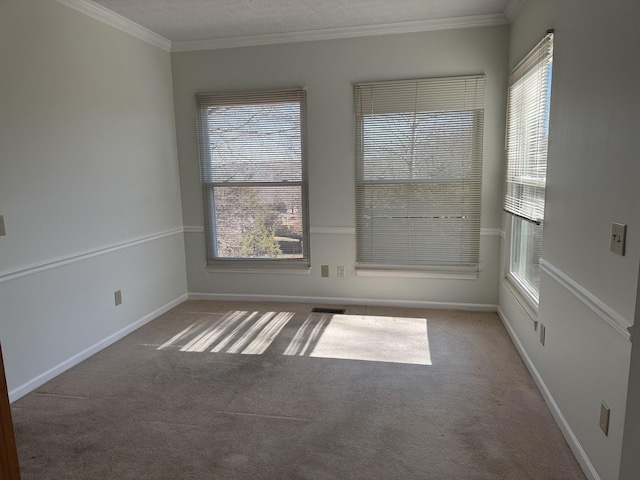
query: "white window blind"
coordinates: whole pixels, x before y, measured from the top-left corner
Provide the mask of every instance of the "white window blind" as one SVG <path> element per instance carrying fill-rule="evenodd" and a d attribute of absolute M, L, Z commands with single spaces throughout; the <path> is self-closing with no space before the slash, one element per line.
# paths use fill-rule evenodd
<path fill-rule="evenodd" d="M 277 264 L 277 268 L 289 266 L 309 266 L 308 192 L 306 138 L 306 91 L 302 89 L 246 93 L 197 94 L 197 131 L 205 214 L 205 227 L 207 242 L 207 260 L 209 265 L 244 266 L 256 267 Z"/>
<path fill-rule="evenodd" d="M 356 156 L 357 263 L 359 267 L 428 267 L 451 269 L 459 267 L 476 269 L 479 258 L 483 130 L 485 75 L 355 84 Z"/>
<path fill-rule="evenodd" d="M 539 224 L 543 221 L 544 215 L 549 117 L 553 47 L 553 33 L 549 32 L 543 39 L 510 73 L 508 106 L 506 191 L 504 210 L 514 215 Z"/>

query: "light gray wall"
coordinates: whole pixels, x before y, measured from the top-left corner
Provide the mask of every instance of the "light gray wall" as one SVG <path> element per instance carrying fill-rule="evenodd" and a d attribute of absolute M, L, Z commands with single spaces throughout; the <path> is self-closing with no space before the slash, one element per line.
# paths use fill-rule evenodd
<path fill-rule="evenodd" d="M 276 89 L 295 86 L 307 86 L 308 102 L 308 130 L 311 227 L 355 227 L 353 82 L 445 76 L 485 73 L 487 77 L 485 125 L 482 228 L 499 228 L 501 205 L 507 48 L 507 27 L 492 27 L 364 38 L 192 52 L 172 53 L 172 61 L 183 214 L 186 226 L 203 226 L 203 213 L 195 129 L 195 93 Z M 234 295 L 259 295 L 346 299 L 377 299 L 387 301 L 495 305 L 497 301 L 498 257 L 499 237 L 494 234 L 481 236 L 481 276 L 476 281 L 431 279 L 369 278 L 355 277 L 355 235 L 311 233 L 311 275 L 211 273 L 205 270 L 205 241 L 203 232 L 186 233 L 186 254 L 189 291 L 195 293 Z M 320 278 L 320 264 L 330 264 L 330 278 Z M 346 278 L 336 278 L 336 265 L 346 265 Z"/>
<path fill-rule="evenodd" d="M 88 352 L 186 293 L 182 225 L 169 54 L 54 1 L 39 0 L 6 0 L 0 3 L 0 215 L 4 216 L 7 235 L 0 238 L 0 331 L 9 388 L 14 398 L 75 361 Z M 124 303 L 116 309 L 112 295 L 117 288 L 122 290 Z"/>
<path fill-rule="evenodd" d="M 638 453 L 640 450 L 640 343 L 638 340 L 638 332 L 636 329 L 635 341 L 633 344 L 630 365 L 628 390 L 621 462 L 619 480 L 635 480 L 640 472 L 640 457 Z M 636 323 L 640 321 L 640 272 L 639 274 L 638 291 L 637 295 L 635 319 Z"/>
<path fill-rule="evenodd" d="M 565 278 L 561 282 L 547 273 L 542 274 L 538 320 L 546 325 L 547 341 L 543 348 L 524 311 L 502 281 L 500 291 L 500 308 L 507 325 L 546 394 L 555 413 L 584 467 L 593 478 L 618 479 L 624 423 L 631 343 L 603 319 L 617 317 L 630 325 L 634 320 L 640 254 L 639 229 L 640 190 L 636 186 L 640 173 L 640 164 L 637 159 L 638 111 L 640 104 L 637 87 L 640 83 L 640 64 L 625 59 L 636 58 L 640 37 L 635 20 L 640 17 L 640 5 L 636 2 L 624 2 L 528 0 L 511 26 L 509 62 L 512 67 L 540 40 L 548 28 L 555 28 L 555 38 L 543 258 Z M 628 224 L 627 254 L 622 258 L 609 251 L 611 224 L 614 220 Z M 611 409 L 611 423 L 608 438 L 598 428 L 600 401 L 605 401 Z M 609 314 L 596 313 L 599 304 Z M 503 247 L 503 262 L 509 250 Z M 582 300 L 571 290 L 580 292 Z"/>

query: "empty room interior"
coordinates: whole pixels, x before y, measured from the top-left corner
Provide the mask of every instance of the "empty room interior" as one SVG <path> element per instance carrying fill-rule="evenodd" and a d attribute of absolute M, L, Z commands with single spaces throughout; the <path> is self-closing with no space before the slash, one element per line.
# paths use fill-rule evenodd
<path fill-rule="evenodd" d="M 0 4 L 0 335 L 7 396 L 2 401 L 2 478 L 21 478 L 536 479 L 632 480 L 640 478 L 640 354 L 632 326 L 640 315 L 640 159 L 639 155 L 640 111 L 640 3 L 629 0 L 338 1 L 3 0 Z M 534 112 L 538 116 L 536 134 L 523 134 Z"/>

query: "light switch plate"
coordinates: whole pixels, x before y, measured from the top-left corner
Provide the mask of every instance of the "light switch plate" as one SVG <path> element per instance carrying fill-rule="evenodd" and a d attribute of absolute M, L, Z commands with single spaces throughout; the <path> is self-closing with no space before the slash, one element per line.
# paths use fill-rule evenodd
<path fill-rule="evenodd" d="M 611 244 L 610 248 L 612 252 L 622 256 L 625 256 L 626 232 L 627 225 L 615 222 L 613 222 L 612 225 L 611 240 Z"/>
<path fill-rule="evenodd" d="M 1 214 L 0 217 L 0 236 L 2 236 L 6 235 L 6 233 L 3 216 Z"/>
<path fill-rule="evenodd" d="M 321 276 L 324 277 L 329 277 L 329 266 L 327 265 L 321 265 Z"/>

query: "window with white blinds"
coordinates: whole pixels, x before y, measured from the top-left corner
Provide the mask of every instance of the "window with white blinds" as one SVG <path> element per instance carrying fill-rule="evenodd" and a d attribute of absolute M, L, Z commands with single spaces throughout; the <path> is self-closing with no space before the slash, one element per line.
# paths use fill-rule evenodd
<path fill-rule="evenodd" d="M 308 191 L 306 135 L 306 91 L 302 89 L 246 93 L 216 94 L 197 94 L 197 132 L 204 203 L 208 264 L 215 265 L 260 267 L 278 264 L 277 268 L 289 266 L 309 267 Z"/>
<path fill-rule="evenodd" d="M 540 279 L 540 268 L 539 264 L 542 253 L 543 225 L 544 216 L 550 105 L 554 34 L 550 30 L 536 47 L 513 69 L 509 77 L 509 87 L 507 121 L 507 160 L 505 210 L 513 215 L 511 223 L 509 272 L 508 277 L 534 306 L 538 304 Z"/>
<path fill-rule="evenodd" d="M 553 33 L 548 33 L 529 55 L 513 69 L 509 76 L 509 84 L 507 142 L 507 167 L 506 178 L 505 211 L 522 218 L 539 224 L 543 221 L 544 215 L 549 117 L 553 48 Z"/>
<path fill-rule="evenodd" d="M 357 262 L 359 268 L 471 269 L 476 271 L 479 257 L 485 77 L 481 75 L 470 76 L 355 84 L 356 162 Z"/>

